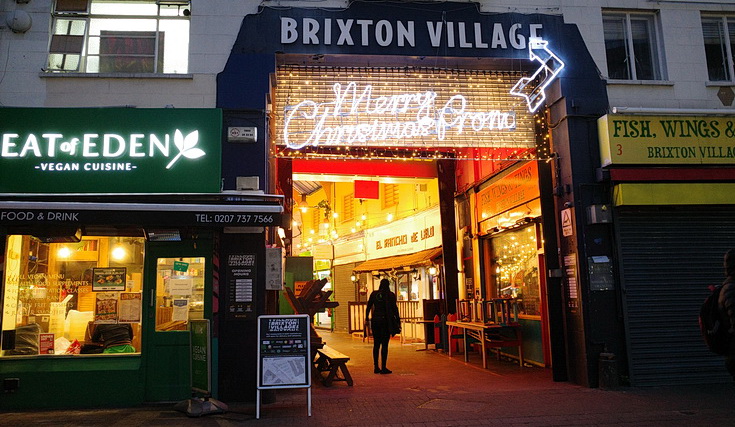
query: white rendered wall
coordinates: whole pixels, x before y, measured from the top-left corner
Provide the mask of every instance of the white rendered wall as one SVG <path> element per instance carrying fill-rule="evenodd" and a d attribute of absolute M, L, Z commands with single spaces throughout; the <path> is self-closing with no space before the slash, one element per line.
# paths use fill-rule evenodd
<path fill-rule="evenodd" d="M 240 28 L 243 16 L 257 11 L 259 1 L 213 0 L 193 0 L 191 20 L 189 74 L 138 78 L 109 78 L 80 74 L 71 75 L 44 73 L 42 69 L 46 65 L 52 4 L 52 0 L 33 0 L 26 4 L 17 5 L 14 0 L 0 0 L 0 15 L 16 9 L 27 11 L 31 15 L 33 22 L 31 29 L 23 34 L 14 34 L 7 28 L 0 28 L 0 106 L 51 107 L 135 106 L 140 107 L 163 107 L 169 105 L 179 108 L 203 108 L 216 107 L 216 76 L 224 67 Z"/>
<path fill-rule="evenodd" d="M 256 0 L 192 0 L 189 75 L 146 78 L 108 78 L 89 75 L 68 76 L 57 74 L 50 76 L 42 71 L 46 63 L 52 0 L 33 0 L 26 4 L 16 4 L 15 0 L 0 0 L 0 106 L 62 107 L 67 106 L 117 106 L 160 107 L 171 105 L 179 108 L 192 107 L 214 107 L 216 102 L 216 76 L 224 67 L 244 16 L 257 12 L 259 4 L 283 7 L 317 7 L 321 8 L 344 7 L 349 3 L 345 0 L 276 0 L 263 2 Z M 718 86 L 708 84 L 700 19 L 700 11 L 735 12 L 735 0 L 716 1 L 582 0 L 484 0 L 477 2 L 482 12 L 499 13 L 537 13 L 563 15 L 566 22 L 576 24 L 603 77 L 607 74 L 601 8 L 657 11 L 660 19 L 666 81 L 609 82 L 608 91 L 611 106 L 699 109 L 731 109 L 717 98 Z M 17 9 L 27 11 L 34 21 L 31 29 L 23 34 L 12 33 L 5 24 L 4 14 Z"/>

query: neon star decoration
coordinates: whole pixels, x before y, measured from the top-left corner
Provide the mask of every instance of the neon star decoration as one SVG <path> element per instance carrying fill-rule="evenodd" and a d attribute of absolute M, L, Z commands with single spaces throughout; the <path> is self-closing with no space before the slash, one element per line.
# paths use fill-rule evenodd
<path fill-rule="evenodd" d="M 533 61 L 537 61 L 542 65 L 530 76 L 521 78 L 510 91 L 510 94 L 525 98 L 529 110 L 532 114 L 543 104 L 546 98 L 545 90 L 548 86 L 558 75 L 565 66 L 564 62 L 559 59 L 552 51 L 548 49 L 548 42 L 539 38 L 529 38 L 529 59 Z"/>

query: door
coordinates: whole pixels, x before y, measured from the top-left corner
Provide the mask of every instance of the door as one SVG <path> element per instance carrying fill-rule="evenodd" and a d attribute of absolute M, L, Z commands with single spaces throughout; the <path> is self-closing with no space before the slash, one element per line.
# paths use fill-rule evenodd
<path fill-rule="evenodd" d="M 145 315 L 144 336 L 146 340 L 144 358 L 146 375 L 145 394 L 145 402 L 169 402 L 187 399 L 191 396 L 188 321 L 196 319 L 211 318 L 212 258 L 212 243 L 207 240 L 194 240 L 178 242 L 149 242 L 146 256 L 145 279 Z"/>

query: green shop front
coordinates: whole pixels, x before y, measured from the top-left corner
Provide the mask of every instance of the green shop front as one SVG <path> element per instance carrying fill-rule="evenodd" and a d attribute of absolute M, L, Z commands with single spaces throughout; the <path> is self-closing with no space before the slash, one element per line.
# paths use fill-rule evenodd
<path fill-rule="evenodd" d="M 262 279 L 267 229 L 280 224 L 282 208 L 279 199 L 256 191 L 222 190 L 222 110 L 216 109 L 56 109 L 3 108 L 0 129 L 0 267 L 2 314 L 0 369 L 3 391 L 0 395 L 0 409 L 127 406 L 150 402 L 173 402 L 191 397 L 189 327 L 192 320 L 207 319 L 212 323 L 212 395 L 218 396 L 218 345 L 229 338 L 220 334 L 220 319 L 235 321 L 255 317 Z M 248 356 L 227 353 L 228 359 Z"/>

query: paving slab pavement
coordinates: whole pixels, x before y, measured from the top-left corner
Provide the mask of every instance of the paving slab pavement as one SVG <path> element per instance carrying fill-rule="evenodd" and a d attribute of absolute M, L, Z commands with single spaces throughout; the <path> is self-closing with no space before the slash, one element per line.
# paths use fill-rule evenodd
<path fill-rule="evenodd" d="M 256 420 L 254 402 L 230 403 L 228 413 L 192 418 L 174 410 L 172 405 L 143 406 L 136 408 L 12 412 L 0 413 L 0 425 L 15 426 L 227 426 L 248 425 L 271 426 L 503 426 L 735 426 L 735 384 L 638 388 L 622 387 L 614 390 L 592 389 L 565 382 L 553 382 L 550 369 L 529 366 L 523 367 L 509 360 L 488 359 L 488 369 L 482 369 L 479 353 L 470 353 L 470 361 L 466 364 L 462 354 L 450 358 L 444 353 L 424 349 L 423 344 L 402 344 L 397 339 L 391 340 L 388 366 L 394 373 L 386 375 L 373 374 L 372 343 L 344 333 L 319 332 L 326 344 L 352 357 L 348 365 L 354 381 L 353 388 L 340 381 L 327 388 L 315 379 L 312 389 L 312 417 L 307 416 L 306 389 L 276 390 L 275 402 L 261 405 L 261 418 Z"/>

